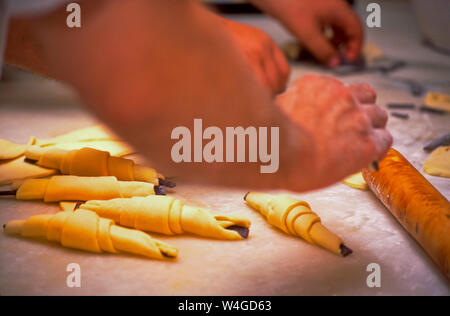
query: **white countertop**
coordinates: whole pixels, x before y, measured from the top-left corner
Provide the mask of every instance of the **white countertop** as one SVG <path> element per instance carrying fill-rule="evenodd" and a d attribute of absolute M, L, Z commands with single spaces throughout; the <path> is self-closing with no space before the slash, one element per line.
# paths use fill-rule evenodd
<path fill-rule="evenodd" d="M 167 237 L 156 234 L 152 235 L 179 248 L 179 258 L 174 263 L 124 255 L 92 254 L 60 247 L 56 244 L 12 237 L 0 233 L 0 294 L 51 295 L 253 295 L 450 295 L 450 287 L 440 271 L 421 248 L 389 213 L 370 191 L 360 191 L 339 183 L 327 189 L 305 194 L 288 193 L 293 196 L 306 200 L 321 217 L 326 226 L 342 237 L 354 253 L 345 259 L 272 228 L 259 214 L 247 207 L 242 199 L 246 191 L 220 188 L 185 185 L 179 183 L 175 195 L 187 200 L 196 201 L 218 213 L 244 215 L 252 221 L 249 239 L 244 241 L 219 241 L 188 236 Z M 29 136 L 47 137 L 95 124 L 94 119 L 79 105 L 79 101 L 64 87 L 55 82 L 24 74 L 12 74 L 17 79 L 0 83 L 0 138 L 21 143 L 26 142 Z M 439 54 L 421 45 L 410 10 L 405 3 L 385 2 L 392 9 L 383 11 L 383 30 L 367 30 L 368 40 L 378 45 L 388 55 L 405 59 L 421 65 L 399 71 L 398 76 L 418 79 L 431 84 L 432 88 L 450 93 L 449 70 L 438 65 L 450 67 L 450 57 Z M 388 126 L 395 138 L 394 147 L 400 150 L 420 171 L 426 156 L 422 147 L 433 138 L 450 131 L 450 114 L 442 116 L 411 111 L 409 121 L 391 117 Z M 380 106 L 390 102 L 413 102 L 420 106 L 423 98 L 411 96 L 405 88 L 375 74 L 360 74 L 342 78 L 345 82 L 367 81 L 378 91 Z M 15 219 L 25 219 L 35 214 L 56 212 L 58 206 L 35 202 L 26 202 L 0 198 L 0 224 Z M 81 268 L 81 288 L 66 287 L 66 265 L 77 262 Z M 368 288 L 366 266 L 371 263 L 378 263 L 381 267 L 381 288 Z M 450 179 L 426 176 L 446 197 L 450 198 Z M 318 68 L 297 64 L 293 68 L 291 81 L 311 71 L 324 72 Z M 275 33 L 280 31 L 265 19 L 246 17 L 245 21 L 262 25 Z"/>

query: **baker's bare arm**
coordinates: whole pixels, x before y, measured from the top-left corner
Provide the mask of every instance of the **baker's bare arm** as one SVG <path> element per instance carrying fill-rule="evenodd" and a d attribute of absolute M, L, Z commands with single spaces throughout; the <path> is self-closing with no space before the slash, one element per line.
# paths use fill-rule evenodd
<path fill-rule="evenodd" d="M 46 16 L 29 19 L 31 35 L 39 50 L 46 73 L 71 85 L 76 89 L 90 110 L 167 174 L 177 175 L 188 181 L 217 184 L 248 186 L 263 188 L 286 188 L 294 190 L 310 190 L 328 185 L 357 170 L 385 152 L 390 143 L 371 136 L 372 120 L 352 97 L 346 87 L 326 78 L 311 78 L 317 93 L 326 91 L 328 86 L 332 88 L 327 103 L 320 100 L 320 111 L 313 111 L 315 99 L 308 96 L 309 103 L 306 112 L 291 110 L 301 106 L 302 93 L 313 93 L 310 89 L 291 90 L 274 104 L 271 97 L 245 65 L 245 60 L 217 18 L 194 1 L 99 0 L 94 2 L 81 1 L 83 12 L 82 28 L 70 29 L 65 26 L 66 12 L 62 9 Z M 260 174 L 260 163 L 173 163 L 170 155 L 172 144 L 171 131 L 180 125 L 192 128 L 194 118 L 202 118 L 204 127 L 216 126 L 225 131 L 226 126 L 280 126 L 280 170 L 273 174 Z M 314 132 L 325 128 L 336 131 L 334 135 Z M 342 111 L 328 111 L 327 107 L 342 106 Z M 362 117 L 357 124 L 350 124 L 358 115 Z M 316 123 L 302 126 L 302 120 Z M 322 148 L 334 148 L 328 152 Z M 341 124 L 345 127 L 337 128 Z"/>
<path fill-rule="evenodd" d="M 41 50 L 30 29 L 30 23 L 28 19 L 24 18 L 13 18 L 10 22 L 5 53 L 5 59 L 6 63 L 37 73 L 44 75 L 48 75 L 47 67 L 42 57 Z"/>

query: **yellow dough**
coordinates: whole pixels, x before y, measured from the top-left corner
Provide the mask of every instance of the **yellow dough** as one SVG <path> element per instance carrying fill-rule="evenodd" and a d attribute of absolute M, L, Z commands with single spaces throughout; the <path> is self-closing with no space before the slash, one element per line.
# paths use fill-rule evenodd
<path fill-rule="evenodd" d="M 364 58 L 369 65 L 373 64 L 374 61 L 383 57 L 384 57 L 384 53 L 382 52 L 380 48 L 373 43 L 368 43 L 366 44 L 365 44 L 362 50 Z"/>
<path fill-rule="evenodd" d="M 55 148 L 67 150 L 75 150 L 85 148 L 90 148 L 109 152 L 111 155 L 119 157 L 128 155 L 134 153 L 134 150 L 132 149 L 126 144 L 122 142 L 109 140 L 94 140 L 92 141 L 66 142 L 57 143 L 49 145 L 39 146 L 42 148 Z"/>
<path fill-rule="evenodd" d="M 450 112 L 450 95 L 434 92 L 428 92 L 424 100 L 424 104 L 429 107 Z"/>
<path fill-rule="evenodd" d="M 84 128 L 83 128 L 54 137 L 50 139 L 39 139 L 37 142 L 38 145 L 52 145 L 58 143 L 78 142 L 89 141 L 107 140 L 114 141 L 118 141 L 118 138 L 109 131 L 102 125 L 96 125 Z"/>
<path fill-rule="evenodd" d="M 109 152 L 90 148 L 84 148 L 76 150 L 67 150 L 53 147 L 47 148 L 42 148 L 38 146 L 31 146 L 25 153 L 26 158 L 33 160 L 40 166 L 58 170 L 63 174 L 83 176 L 115 176 L 118 180 L 129 181 L 143 181 L 152 183 L 158 185 L 160 176 L 155 169 L 137 165 L 131 160 L 126 158 L 111 156 Z"/>
<path fill-rule="evenodd" d="M 353 175 L 343 180 L 343 182 L 351 187 L 362 190 L 368 190 L 369 188 L 363 177 L 361 172 L 358 173 Z"/>
<path fill-rule="evenodd" d="M 63 202 L 59 202 L 59 206 L 61 210 L 61 211 L 66 212 L 71 212 L 75 211 L 75 209 L 77 205 L 78 202 L 74 202 L 62 201 Z"/>
<path fill-rule="evenodd" d="M 38 139 L 32 137 L 28 145 L 18 145 L 4 142 L 0 142 L 0 185 L 9 184 L 17 180 L 46 177 L 57 173 L 55 170 L 51 170 L 25 162 L 23 155 L 27 148 L 32 144 L 47 148 L 58 148 L 68 150 L 73 150 L 88 147 L 109 152 L 113 156 L 124 156 L 135 152 L 134 150 L 126 144 L 119 141 L 101 126 L 94 126 L 74 131 L 48 140 Z"/>
<path fill-rule="evenodd" d="M 31 137 L 28 143 L 25 145 L 16 144 L 3 139 L 0 139 L 0 160 L 7 160 L 16 158 L 22 156 L 29 147 L 35 143 L 36 139 L 33 137 Z"/>
<path fill-rule="evenodd" d="M 13 184 L 12 188 L 17 189 L 16 198 L 20 200 L 27 200 L 40 199 L 46 202 L 65 201 L 83 201 L 97 199 L 111 199 L 125 197 L 155 195 L 154 185 L 150 183 L 130 181 L 119 181 L 114 177 L 88 177 L 66 176 L 54 176 L 49 179 L 29 179 L 17 184 Z"/>
<path fill-rule="evenodd" d="M 0 185 L 10 184 L 11 183 L 18 180 L 23 180 L 33 178 L 40 178 L 56 174 L 58 170 L 44 168 L 36 165 L 25 162 L 23 157 L 19 157 L 12 160 L 0 161 Z"/>
<path fill-rule="evenodd" d="M 58 173 L 57 170 L 45 168 L 25 161 L 23 156 L 18 156 L 20 157 L 10 160 L 0 161 L 0 185 L 9 184 L 15 181 L 33 178 L 41 178 Z M 47 148 L 63 148 L 68 150 L 79 149 L 86 147 L 99 149 L 108 151 L 111 155 L 119 156 L 128 154 L 132 152 L 121 143 L 113 141 L 96 141 L 94 142 L 62 143 Z"/>
<path fill-rule="evenodd" d="M 430 175 L 450 178 L 450 146 L 443 146 L 435 149 L 429 156 L 425 162 L 423 170 L 426 173 Z"/>
<path fill-rule="evenodd" d="M 101 218 L 94 212 L 87 210 L 81 209 L 74 212 L 61 212 L 54 214 L 46 214 L 33 216 L 26 220 L 22 220 L 10 221 L 4 228 L 4 232 L 11 235 L 21 235 L 22 237 L 37 238 L 44 238 L 50 241 L 54 241 L 59 242 L 63 246 L 97 253 L 106 252 L 114 253 L 125 252 L 157 259 L 173 258 L 177 256 L 177 249 L 153 238 L 141 231 L 116 226 L 112 220 Z"/>
<path fill-rule="evenodd" d="M 234 216 L 214 215 L 207 210 L 201 208 L 185 205 L 179 200 L 172 197 L 164 196 L 149 196 L 147 197 L 139 197 L 116 199 L 105 201 L 88 201 L 81 207 L 96 212 L 99 216 L 112 219 L 116 223 L 125 226 L 147 231 L 155 232 L 168 235 L 181 234 L 185 232 L 206 237 L 221 239 L 240 240 L 247 237 L 250 225 L 250 221 L 242 217 Z"/>
<path fill-rule="evenodd" d="M 298 236 L 312 244 L 318 245 L 335 253 L 344 256 L 349 255 L 352 251 L 344 245 L 342 240 L 323 226 L 319 217 L 311 209 L 308 203 L 294 199 L 290 197 L 282 195 L 274 195 L 262 193 L 248 192 L 244 199 L 250 206 L 258 211 L 265 216 L 268 222 L 288 234 Z"/>

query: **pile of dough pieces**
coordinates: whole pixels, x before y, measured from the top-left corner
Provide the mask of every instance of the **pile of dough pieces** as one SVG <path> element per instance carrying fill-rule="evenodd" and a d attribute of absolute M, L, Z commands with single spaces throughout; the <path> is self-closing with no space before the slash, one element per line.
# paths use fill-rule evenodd
<path fill-rule="evenodd" d="M 33 238 L 42 238 L 59 243 L 63 246 L 94 252 L 106 252 L 113 253 L 124 252 L 156 259 L 168 259 L 177 257 L 178 250 L 174 247 L 151 237 L 147 232 L 154 232 L 167 235 L 172 235 L 188 233 L 208 238 L 232 240 L 241 240 L 247 238 L 251 221 L 241 217 L 221 215 L 214 215 L 208 210 L 187 205 L 173 197 L 165 196 L 159 181 L 165 177 L 152 168 L 138 165 L 123 156 L 133 153 L 132 149 L 112 135 L 100 125 L 75 131 L 52 139 L 43 140 L 32 137 L 26 145 L 15 144 L 5 140 L 0 140 L 0 185 L 10 184 L 12 194 L 19 200 L 41 200 L 45 202 L 60 202 L 61 211 L 55 214 L 36 215 L 24 220 L 11 221 L 4 226 L 4 233 Z"/>
<path fill-rule="evenodd" d="M 115 138 L 100 125 L 75 131 L 49 140 L 31 138 L 26 145 L 19 145 L 0 139 L 0 185 L 11 184 L 11 191 L 5 191 L 19 200 L 41 200 L 45 202 L 59 202 L 61 210 L 55 214 L 36 215 L 24 220 L 13 220 L 4 225 L 4 233 L 24 237 L 45 239 L 59 243 L 63 246 L 92 252 L 127 253 L 158 259 L 174 259 L 179 253 L 176 248 L 150 236 L 148 232 L 170 235 L 191 234 L 207 238 L 227 240 L 243 240 L 249 236 L 250 220 L 240 216 L 217 215 L 206 209 L 192 206 L 165 194 L 164 185 L 172 187 L 162 174 L 152 168 L 135 164 L 133 160 L 122 157 L 134 152 L 126 144 Z M 344 245 L 341 239 L 325 228 L 321 223 L 319 216 L 312 211 L 307 203 L 287 197 L 252 192 L 246 195 L 244 199 L 253 208 L 265 216 L 268 222 L 288 234 L 294 235 L 343 256 L 350 254 L 351 250 Z"/>

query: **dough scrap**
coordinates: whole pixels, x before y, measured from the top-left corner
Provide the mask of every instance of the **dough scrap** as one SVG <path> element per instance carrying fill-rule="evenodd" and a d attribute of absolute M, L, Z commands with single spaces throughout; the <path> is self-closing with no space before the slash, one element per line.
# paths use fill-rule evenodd
<path fill-rule="evenodd" d="M 439 110 L 443 110 L 449 112 L 450 112 L 450 95 L 434 92 L 428 92 L 424 100 L 424 104 L 429 107 Z"/>
<path fill-rule="evenodd" d="M 288 234 L 297 236 L 302 238 L 308 242 L 322 247 L 340 255 L 345 256 L 351 253 L 351 250 L 344 245 L 341 239 L 322 225 L 321 220 L 318 215 L 313 212 L 307 202 L 297 200 L 284 195 L 275 195 L 253 192 L 248 192 L 244 199 L 250 206 L 264 215 L 269 223 Z"/>
<path fill-rule="evenodd" d="M 361 172 L 359 172 L 343 180 L 343 184 L 344 183 L 351 187 L 362 190 L 368 190 L 369 188 L 363 177 Z"/>
<path fill-rule="evenodd" d="M 88 201 L 81 207 L 96 212 L 99 216 L 112 219 L 116 223 L 125 226 L 135 228 L 141 230 L 154 232 L 169 235 L 181 234 L 187 232 L 193 234 L 211 238 L 233 240 L 240 240 L 247 237 L 251 222 L 244 217 L 236 216 L 214 215 L 206 209 L 185 205 L 179 200 L 172 197 L 164 196 L 148 196 L 144 197 L 121 198 L 105 201 Z"/>
<path fill-rule="evenodd" d="M 4 233 L 12 235 L 21 235 L 22 237 L 37 238 L 44 238 L 50 241 L 58 242 L 65 247 L 99 253 L 104 252 L 115 253 L 124 252 L 144 256 L 149 258 L 162 259 L 177 257 L 177 249 L 158 240 L 154 239 L 145 233 L 137 230 L 124 228 L 114 225 L 112 220 L 101 218 L 94 212 L 88 210 L 80 209 L 75 212 L 59 212 L 53 215 L 51 214 L 35 215 L 26 220 L 20 220 L 10 221 L 4 228 Z"/>
<path fill-rule="evenodd" d="M 381 58 L 385 56 L 382 50 L 377 46 L 373 43 L 368 43 L 366 44 L 365 44 L 362 50 L 364 58 L 365 58 L 366 62 L 370 65 L 376 60 Z"/>
<path fill-rule="evenodd" d="M 430 154 L 425 162 L 423 169 L 424 172 L 430 175 L 442 177 L 450 178 L 450 146 L 443 146 L 437 148 Z"/>
<path fill-rule="evenodd" d="M 17 186 L 16 198 L 20 200 L 31 200 L 38 199 L 46 202 L 67 201 L 84 201 L 98 199 L 107 199 L 106 200 L 123 197 L 155 195 L 154 185 L 150 183 L 130 181 L 119 181 L 114 177 L 88 177 L 66 176 L 54 176 L 49 179 L 28 179 L 13 186 L 13 190 Z"/>

